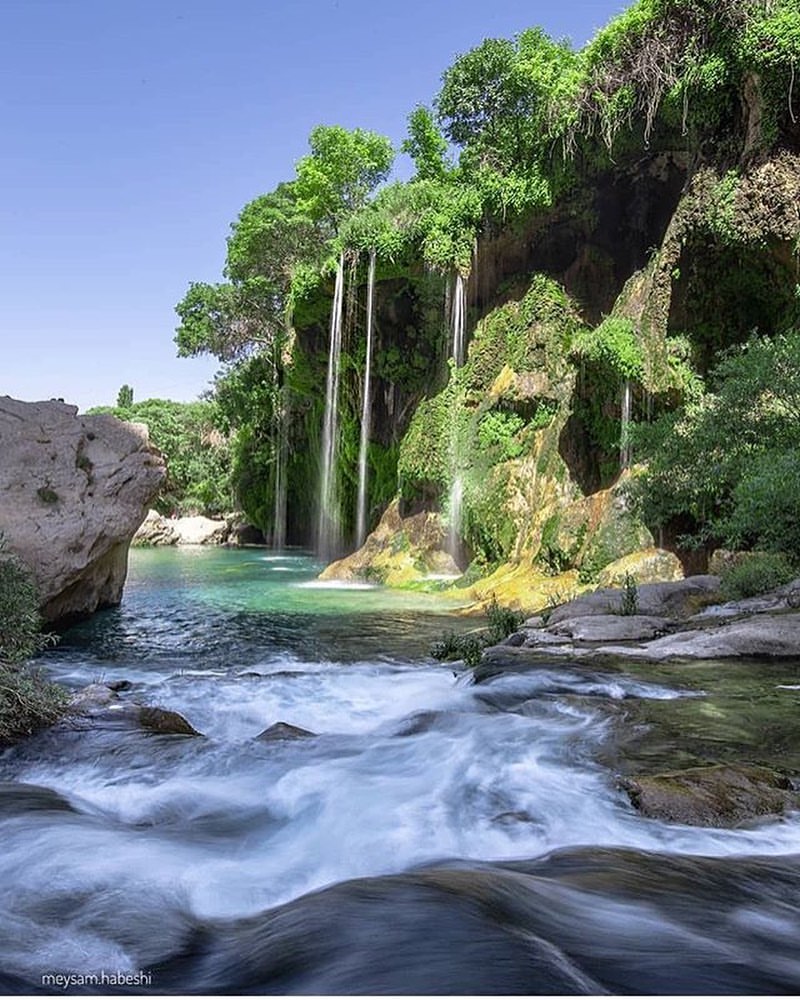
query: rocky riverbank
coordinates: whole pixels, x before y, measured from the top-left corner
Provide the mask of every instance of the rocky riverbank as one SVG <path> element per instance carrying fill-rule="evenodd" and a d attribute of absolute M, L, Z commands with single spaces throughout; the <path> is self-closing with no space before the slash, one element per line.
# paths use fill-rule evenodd
<path fill-rule="evenodd" d="M 520 662 L 563 659 L 579 662 L 596 662 L 611 659 L 659 662 L 739 658 L 800 658 L 800 579 L 755 599 L 725 602 L 720 591 L 721 579 L 715 576 L 694 576 L 678 581 L 640 585 L 627 599 L 623 589 L 603 588 L 581 596 L 539 616 L 528 619 L 519 630 L 484 654 L 487 661 L 512 655 Z"/>

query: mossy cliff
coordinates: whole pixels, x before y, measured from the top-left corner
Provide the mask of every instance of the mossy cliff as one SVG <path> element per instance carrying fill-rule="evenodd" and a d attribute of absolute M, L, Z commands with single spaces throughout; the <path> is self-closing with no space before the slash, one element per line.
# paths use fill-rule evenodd
<path fill-rule="evenodd" d="M 209 349 L 249 370 L 272 352 L 259 377 L 258 406 L 239 406 L 238 457 L 242 506 L 268 534 L 280 482 L 287 480 L 287 540 L 313 545 L 335 267 L 344 260 L 345 281 L 335 489 L 345 547 L 353 550 L 370 258 L 376 260 L 372 419 L 367 466 L 369 528 L 381 528 L 362 552 L 326 572 L 409 583 L 447 565 L 445 549 L 465 573 L 458 585 L 483 598 L 494 590 L 527 606 L 634 570 L 639 577 L 679 574 L 676 552 L 685 568 L 700 568 L 705 553 L 681 548 L 681 518 L 644 524 L 631 511 L 629 485 L 640 480 L 635 434 L 697 400 L 724 351 L 756 333 L 774 339 L 800 325 L 800 14 L 794 0 L 639 0 L 578 52 L 532 29 L 511 40 L 489 39 L 446 70 L 434 113 L 420 107 L 410 116 L 406 148 L 417 170 L 411 181 L 378 187 L 390 168 L 379 136 L 333 128 L 316 129 L 294 180 L 245 207 L 229 241 L 229 285 L 194 291 L 182 306 L 179 343 L 186 354 Z M 255 328 L 265 348 L 241 362 L 242 333 Z M 463 358 L 456 346 L 462 317 L 468 344 Z M 415 552 L 409 540 L 419 534 L 425 551 Z M 448 158 L 448 142 L 460 152 L 457 163 Z"/>

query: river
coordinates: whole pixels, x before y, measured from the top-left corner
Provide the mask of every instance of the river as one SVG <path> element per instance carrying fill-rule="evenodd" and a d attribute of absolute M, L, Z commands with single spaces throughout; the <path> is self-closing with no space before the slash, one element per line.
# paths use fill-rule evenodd
<path fill-rule="evenodd" d="M 165 707 L 183 714 L 203 737 L 155 735 L 121 720 L 92 725 L 76 718 L 0 756 L 0 991 L 106 992 L 416 993 L 793 992 L 800 990 L 800 817 L 731 830 L 693 828 L 642 818 L 614 780 L 619 770 L 652 759 L 692 763 L 762 737 L 773 757 L 795 758 L 798 664 L 765 669 L 756 677 L 739 664 L 733 693 L 715 665 L 680 671 L 585 670 L 562 664 L 482 678 L 429 659 L 428 645 L 445 630 L 475 627 L 439 598 L 369 587 L 321 586 L 313 580 L 320 567 L 303 554 L 189 549 L 134 551 L 123 605 L 70 630 L 40 661 L 46 673 L 69 687 L 123 680 L 131 683 L 119 699 Z M 312 731 L 315 737 L 265 741 L 256 736 L 278 721 Z M 782 739 L 770 746 L 769 719 Z"/>

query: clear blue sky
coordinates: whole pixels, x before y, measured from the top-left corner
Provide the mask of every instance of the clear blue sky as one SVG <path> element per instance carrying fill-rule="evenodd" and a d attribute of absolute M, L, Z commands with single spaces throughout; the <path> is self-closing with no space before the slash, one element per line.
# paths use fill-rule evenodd
<path fill-rule="evenodd" d="M 313 126 L 322 123 L 374 129 L 401 142 L 408 112 L 418 103 L 429 103 L 453 57 L 490 36 L 509 36 L 534 24 L 580 45 L 626 4 L 625 0 L 401 0 L 293 0 L 0 0 L 0 393 L 27 399 L 63 398 L 82 407 L 114 402 L 120 384 L 130 382 L 138 399 L 154 396 L 193 400 L 204 389 L 217 366 L 213 359 L 178 360 L 172 340 L 176 320 L 173 310 L 191 280 L 219 281 L 229 226 L 245 203 L 291 176 Z"/>

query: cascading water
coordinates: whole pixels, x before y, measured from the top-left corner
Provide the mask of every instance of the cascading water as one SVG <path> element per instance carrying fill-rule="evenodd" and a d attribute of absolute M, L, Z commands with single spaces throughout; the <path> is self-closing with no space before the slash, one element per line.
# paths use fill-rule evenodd
<path fill-rule="evenodd" d="M 620 459 L 620 465 L 622 469 L 627 469 L 631 463 L 630 427 L 632 416 L 632 385 L 630 380 L 626 379 L 623 384 L 622 391 L 621 414 Z"/>
<path fill-rule="evenodd" d="M 338 431 L 338 403 L 341 357 L 345 274 L 344 269 L 344 254 L 342 253 L 338 262 L 331 315 L 329 357 L 327 374 L 321 462 L 321 474 L 318 505 L 318 518 L 316 546 L 318 553 L 327 558 L 339 549 L 341 529 L 337 484 Z"/>
<path fill-rule="evenodd" d="M 597 994 L 796 994 L 800 988 L 799 814 L 731 829 L 688 826 L 638 815 L 618 786 L 618 775 L 672 769 L 675 763 L 737 744 L 797 771 L 798 751 L 783 740 L 763 741 L 765 718 L 778 734 L 795 731 L 797 663 L 778 660 L 750 666 L 544 663 L 531 670 L 513 649 L 473 672 L 432 663 L 425 650 L 446 625 L 439 596 L 369 587 L 321 586 L 309 557 L 238 550 L 136 550 L 131 553 L 131 578 L 123 605 L 76 627 L 38 659 L 45 674 L 77 690 L 94 681 L 121 682 L 118 699 L 0 754 L 0 994 L 103 993 L 66 987 L 67 976 L 146 973 L 136 994 Z M 182 714 L 203 736 L 154 734 L 138 724 L 135 705 L 159 706 Z M 304 737 L 274 734 L 278 720 L 307 731 Z M 457 631 L 473 626 L 454 618 Z"/>
<path fill-rule="evenodd" d="M 275 550 L 285 549 L 286 541 L 287 476 L 286 467 L 288 455 L 288 403 L 284 390 L 280 390 L 277 412 L 277 430 L 274 496 L 274 507 L 272 545 Z"/>
<path fill-rule="evenodd" d="M 455 560 L 459 553 L 462 517 L 463 489 L 461 444 L 458 431 L 457 408 L 453 408 L 450 435 L 451 484 L 448 501 L 448 550 Z M 467 286 L 461 273 L 456 273 L 450 300 L 451 355 L 455 369 L 461 368 L 465 362 L 466 340 Z"/>
<path fill-rule="evenodd" d="M 361 427 L 358 466 L 357 523 L 357 546 L 361 547 L 366 539 L 367 525 L 367 457 L 371 420 L 371 372 L 373 341 L 375 272 L 376 266 L 376 252 L 373 248 L 370 254 L 368 278 L 366 328 L 366 350 L 363 389 Z"/>
<path fill-rule="evenodd" d="M 462 367 L 465 360 L 465 341 L 467 304 L 466 297 L 466 284 L 462 275 L 458 272 L 455 277 L 452 300 L 451 328 L 452 332 L 452 355 L 456 368 Z"/>

